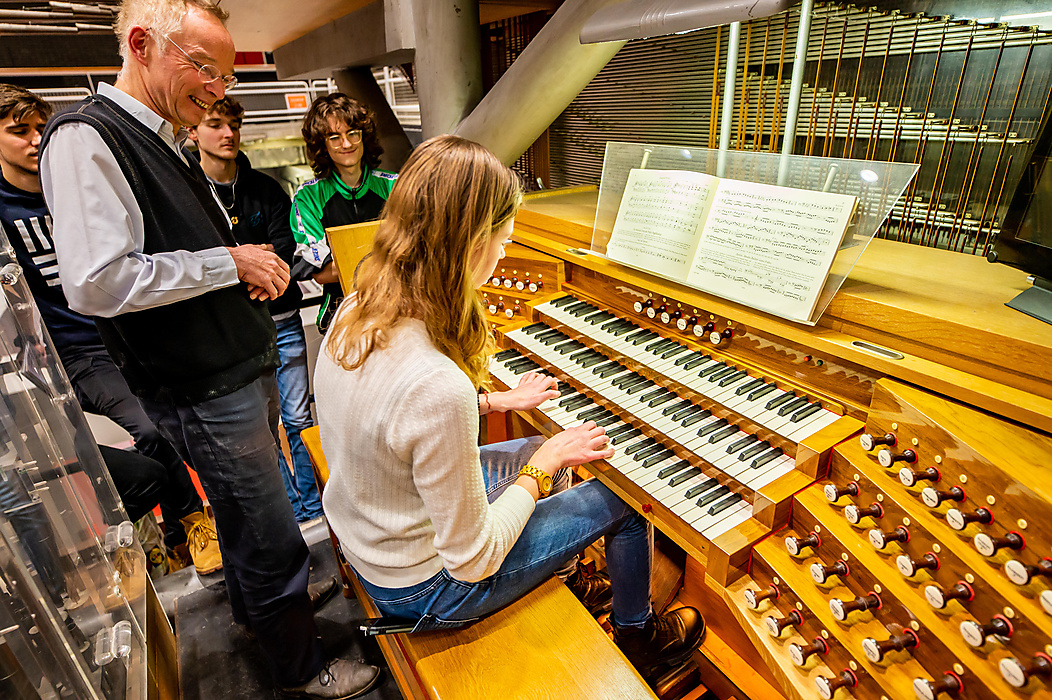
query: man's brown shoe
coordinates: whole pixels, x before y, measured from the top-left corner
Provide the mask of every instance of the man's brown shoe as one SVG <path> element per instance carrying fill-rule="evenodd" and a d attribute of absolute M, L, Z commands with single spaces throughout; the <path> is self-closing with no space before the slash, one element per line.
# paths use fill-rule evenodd
<path fill-rule="evenodd" d="M 204 512 L 195 512 L 181 519 L 187 535 L 187 544 L 191 558 L 199 575 L 204 575 L 220 570 L 223 566 L 217 535 L 213 522 Z"/>
<path fill-rule="evenodd" d="M 333 576 L 318 582 L 308 584 L 307 591 L 314 610 L 317 611 L 331 599 L 337 590 L 339 584 L 337 578 Z"/>
<path fill-rule="evenodd" d="M 380 670 L 376 667 L 363 662 L 341 659 L 335 659 L 328 662 L 318 675 L 303 685 L 289 688 L 281 688 L 280 692 L 287 696 L 323 700 L 345 700 L 363 695 L 374 687 L 380 679 Z"/>
<path fill-rule="evenodd" d="M 700 644 L 705 634 L 706 625 L 702 615 L 693 607 L 685 606 L 661 615 L 651 615 L 644 628 L 614 627 L 614 641 L 627 658 L 644 678 L 652 676 L 654 672 L 666 666 L 671 667 L 686 660 Z"/>

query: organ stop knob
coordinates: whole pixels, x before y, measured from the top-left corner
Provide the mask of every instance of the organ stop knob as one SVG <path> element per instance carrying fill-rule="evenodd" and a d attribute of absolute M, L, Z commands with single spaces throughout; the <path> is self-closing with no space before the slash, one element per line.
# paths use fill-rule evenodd
<path fill-rule="evenodd" d="M 944 500 L 952 500 L 956 502 L 961 502 L 966 499 L 966 495 L 963 489 L 957 486 L 955 486 L 945 491 L 939 491 L 931 487 L 924 488 L 921 493 L 921 499 L 924 504 L 931 508 L 938 507 Z"/>
<path fill-rule="evenodd" d="M 999 550 L 1006 547 L 1015 550 L 1022 550 L 1025 546 L 1025 541 L 1019 533 L 1015 532 L 1009 532 L 1003 537 L 992 537 L 986 533 L 979 533 L 973 539 L 974 546 L 979 553 L 988 557 L 992 556 Z"/>
<path fill-rule="evenodd" d="M 939 695 L 944 693 L 951 697 L 957 697 L 963 688 L 963 684 L 958 676 L 951 672 L 946 672 L 943 677 L 933 682 L 923 678 L 918 678 L 913 681 L 913 686 L 915 694 L 919 700 L 935 700 Z"/>
<path fill-rule="evenodd" d="M 969 523 L 976 522 L 982 524 L 988 524 L 993 522 L 993 515 L 988 509 L 980 507 L 971 512 L 964 512 L 955 508 L 948 510 L 945 517 L 947 522 L 953 530 L 963 531 Z"/>
<path fill-rule="evenodd" d="M 805 646 L 795 643 L 789 644 L 789 650 L 790 658 L 796 666 L 803 667 L 806 663 L 807 659 L 814 654 L 824 654 L 828 653 L 828 646 L 824 639 L 820 637 L 816 637 L 811 644 Z"/>
<path fill-rule="evenodd" d="M 830 611 L 837 620 L 842 622 L 845 621 L 850 613 L 856 611 L 861 611 L 880 609 L 882 606 L 882 601 L 876 593 L 871 592 L 864 596 L 860 596 L 850 601 L 844 601 L 838 598 L 834 598 L 829 601 Z"/>
<path fill-rule="evenodd" d="M 881 550 L 885 549 L 887 545 L 892 542 L 900 542 L 904 543 L 908 542 L 910 538 L 909 532 L 904 526 L 898 526 L 892 532 L 887 532 L 877 529 L 871 529 L 868 533 L 868 538 L 870 542 L 876 549 Z"/>
<path fill-rule="evenodd" d="M 817 548 L 821 542 L 820 538 L 816 532 L 811 532 L 806 538 L 799 538 L 790 536 L 785 539 L 786 550 L 793 556 L 798 556 L 805 548 Z"/>
<path fill-rule="evenodd" d="M 907 629 L 901 634 L 895 635 L 884 641 L 878 641 L 870 636 L 862 641 L 863 650 L 868 659 L 875 663 L 881 662 L 888 651 L 899 651 L 916 647 L 919 643 L 919 639 L 914 631 Z"/>
<path fill-rule="evenodd" d="M 821 584 L 826 582 L 830 576 L 835 576 L 846 577 L 849 573 L 849 568 L 847 563 L 843 561 L 838 561 L 829 566 L 824 566 L 819 562 L 813 563 L 810 567 L 810 572 L 812 577 L 815 582 Z"/>
<path fill-rule="evenodd" d="M 837 690 L 842 687 L 851 688 L 857 686 L 857 678 L 853 672 L 848 669 L 844 669 L 836 678 L 829 678 L 821 675 L 815 679 L 815 684 L 818 690 L 819 696 L 825 700 L 832 700 Z"/>
<path fill-rule="evenodd" d="M 1052 559 L 1047 558 L 1043 558 L 1037 565 L 1028 565 L 1014 559 L 1009 561 L 1005 564 L 1004 569 L 1006 576 L 1014 583 L 1021 586 L 1029 584 L 1034 577 L 1041 576 L 1052 576 Z"/>
<path fill-rule="evenodd" d="M 882 506 L 879 503 L 875 502 L 868 506 L 861 508 L 853 504 L 850 504 L 844 508 L 844 515 L 850 524 L 858 524 L 864 517 L 871 517 L 875 519 L 882 518 L 884 513 Z"/>
<path fill-rule="evenodd" d="M 758 608 L 760 603 L 764 600 L 768 599 L 777 600 L 780 596 L 780 591 L 776 586 L 772 584 L 762 593 L 748 588 L 743 595 L 749 608 L 754 610 Z"/>
<path fill-rule="evenodd" d="M 920 569 L 929 569 L 933 571 L 938 569 L 940 565 L 938 557 L 931 552 L 926 552 L 918 561 L 905 554 L 901 555 L 896 558 L 896 566 L 901 574 L 906 577 L 913 577 Z"/>
<path fill-rule="evenodd" d="M 832 483 L 824 485 L 823 492 L 829 503 L 834 503 L 845 495 L 858 496 L 859 492 L 859 486 L 857 482 L 852 481 L 843 487 L 839 487 Z"/>
<path fill-rule="evenodd" d="M 953 587 L 945 591 L 942 588 L 935 584 L 928 585 L 924 590 L 924 594 L 927 601 L 932 608 L 939 609 L 944 609 L 950 600 L 961 600 L 962 602 L 969 602 L 974 599 L 974 589 L 967 583 L 963 581 L 958 581 Z"/>
<path fill-rule="evenodd" d="M 882 436 L 875 436 L 871 434 L 862 434 L 860 437 L 860 443 L 863 449 L 867 451 L 872 451 L 875 447 L 884 445 L 893 447 L 896 443 L 896 437 L 889 432 Z"/>
<path fill-rule="evenodd" d="M 802 618 L 800 614 L 797 610 L 793 610 L 784 618 L 780 618 L 770 615 L 765 618 L 765 625 L 770 636 L 778 638 L 786 627 L 794 627 L 802 622 Z"/>
<path fill-rule="evenodd" d="M 961 623 L 959 627 L 963 639 L 971 646 L 977 648 L 984 646 L 987 638 L 992 635 L 1006 639 L 1010 638 L 1014 630 L 1008 619 L 998 614 L 989 623 L 984 625 L 975 620 L 967 620 Z"/>
<path fill-rule="evenodd" d="M 914 470 L 904 466 L 899 472 L 899 477 L 900 481 L 904 486 L 911 487 L 921 481 L 939 482 L 940 478 L 940 472 L 934 466 L 923 470 Z"/>
<path fill-rule="evenodd" d="M 1031 676 L 1052 677 L 1052 658 L 1043 653 L 1036 653 L 1028 667 L 1014 657 L 1008 657 L 1001 660 L 999 666 L 1002 677 L 1012 686 L 1018 688 L 1025 687 Z"/>
<path fill-rule="evenodd" d="M 907 449 L 900 453 L 894 453 L 890 450 L 885 448 L 878 451 L 877 456 L 878 461 L 884 468 L 889 468 L 894 464 L 898 462 L 913 463 L 917 462 L 917 455 L 915 451 L 911 449 Z"/>

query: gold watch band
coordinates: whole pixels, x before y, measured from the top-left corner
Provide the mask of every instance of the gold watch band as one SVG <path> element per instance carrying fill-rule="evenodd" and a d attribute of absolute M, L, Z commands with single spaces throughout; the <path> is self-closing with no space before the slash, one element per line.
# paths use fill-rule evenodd
<path fill-rule="evenodd" d="M 545 497 L 550 494 L 552 487 L 552 477 L 540 469 L 529 464 L 521 468 L 519 474 L 529 476 L 535 479 L 537 483 L 540 496 Z"/>

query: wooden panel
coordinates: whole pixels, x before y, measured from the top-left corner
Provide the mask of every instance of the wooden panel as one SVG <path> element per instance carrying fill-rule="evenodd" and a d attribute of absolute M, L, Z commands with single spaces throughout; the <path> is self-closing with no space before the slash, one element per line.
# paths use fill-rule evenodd
<path fill-rule="evenodd" d="M 345 295 L 351 291 L 356 268 L 363 257 L 370 252 L 374 238 L 379 227 L 379 221 L 372 221 L 326 229 L 326 234 L 336 267 L 340 283 Z"/>
<path fill-rule="evenodd" d="M 157 597 L 152 581 L 147 578 L 146 593 L 146 626 L 147 648 L 146 652 L 148 677 L 147 686 L 147 700 L 176 700 L 181 697 L 178 662 L 178 647 L 173 629 Z"/>

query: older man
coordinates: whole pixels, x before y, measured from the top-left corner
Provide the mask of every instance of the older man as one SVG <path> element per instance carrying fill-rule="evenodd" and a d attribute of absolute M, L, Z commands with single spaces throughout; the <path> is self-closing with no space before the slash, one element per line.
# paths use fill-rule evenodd
<path fill-rule="evenodd" d="M 124 0 L 116 25 L 124 65 L 115 86 L 100 85 L 99 93 L 53 119 L 45 135 L 41 160 L 42 186 L 53 217 L 55 245 L 63 287 L 72 309 L 94 316 L 108 350 L 155 423 L 198 469 L 216 519 L 229 595 L 236 622 L 249 625 L 266 653 L 280 690 L 299 697 L 350 698 L 368 691 L 379 678 L 377 668 L 345 659 L 324 663 L 308 593 L 308 553 L 282 485 L 267 406 L 277 389 L 273 372 L 278 363 L 274 326 L 264 301 L 278 297 L 289 283 L 289 267 L 265 246 L 236 245 L 226 216 L 198 164 L 182 148 L 186 125 L 197 125 L 207 110 L 233 86 L 234 45 L 223 23 L 227 13 L 204 0 Z"/>

